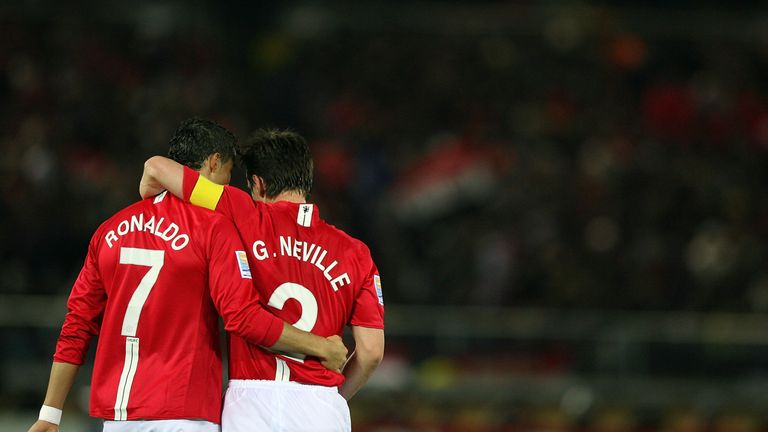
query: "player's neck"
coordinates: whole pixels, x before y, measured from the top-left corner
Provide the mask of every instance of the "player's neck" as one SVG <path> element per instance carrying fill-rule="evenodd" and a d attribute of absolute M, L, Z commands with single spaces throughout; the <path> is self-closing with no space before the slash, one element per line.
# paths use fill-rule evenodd
<path fill-rule="evenodd" d="M 298 192 L 292 191 L 288 191 L 282 193 L 275 197 L 271 199 L 267 199 L 266 202 L 271 203 L 281 202 L 281 201 L 301 204 L 306 203 L 306 197 L 302 194 Z"/>

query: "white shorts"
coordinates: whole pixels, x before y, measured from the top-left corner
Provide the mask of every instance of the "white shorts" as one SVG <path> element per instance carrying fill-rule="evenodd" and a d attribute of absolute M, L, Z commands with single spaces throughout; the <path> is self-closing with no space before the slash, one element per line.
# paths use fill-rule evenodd
<path fill-rule="evenodd" d="M 265 431 L 294 432 L 351 432 L 350 412 L 346 400 L 340 395 L 335 387 L 328 387 L 285 382 L 254 380 L 230 380 L 226 393 L 222 418 L 222 432 L 242 432 Z"/>
<path fill-rule="evenodd" d="M 123 421 L 104 421 L 103 431 L 106 432 L 220 432 L 219 425 L 203 420 L 183 420 L 145 420 Z"/>

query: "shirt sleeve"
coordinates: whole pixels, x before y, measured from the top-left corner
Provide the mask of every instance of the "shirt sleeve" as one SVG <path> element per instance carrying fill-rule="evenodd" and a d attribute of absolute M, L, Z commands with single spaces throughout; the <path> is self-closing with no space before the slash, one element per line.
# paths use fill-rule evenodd
<path fill-rule="evenodd" d="M 258 291 L 252 286 L 252 278 L 247 256 L 237 232 L 231 222 L 219 217 L 211 234 L 208 264 L 209 284 L 212 299 L 224 322 L 225 329 L 236 334 L 251 343 L 268 347 L 274 345 L 281 336 L 284 322 L 261 307 Z"/>
<path fill-rule="evenodd" d="M 89 246 L 86 259 L 79 275 L 74 284 L 67 304 L 68 310 L 57 344 L 54 356 L 55 361 L 79 365 L 83 364 L 92 338 L 98 334 L 107 300 L 106 292 L 97 265 L 97 247 L 100 236 L 94 235 Z"/>
<path fill-rule="evenodd" d="M 245 192 L 237 188 L 226 185 L 220 185 L 215 183 L 200 175 L 197 171 L 185 166 L 184 168 L 183 187 L 183 200 L 197 206 L 207 208 L 225 216 L 237 224 L 240 221 L 247 221 L 254 204 L 250 196 Z"/>
<path fill-rule="evenodd" d="M 185 166 L 184 168 L 183 187 L 183 197 L 185 201 L 197 206 L 207 208 L 211 210 L 215 210 L 220 202 L 224 191 L 224 186 L 214 183 L 190 168 Z"/>
<path fill-rule="evenodd" d="M 370 265 L 370 270 L 365 278 L 361 287 L 357 293 L 349 325 L 356 326 L 381 329 L 384 329 L 384 308 L 383 295 L 380 276 L 377 267 L 369 257 Z"/>

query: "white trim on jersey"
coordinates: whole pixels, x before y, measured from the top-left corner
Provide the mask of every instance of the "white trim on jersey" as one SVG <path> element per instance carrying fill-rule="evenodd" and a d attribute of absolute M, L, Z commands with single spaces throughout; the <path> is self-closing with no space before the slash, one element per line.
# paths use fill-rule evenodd
<path fill-rule="evenodd" d="M 164 191 L 155 197 L 153 204 L 157 204 L 163 201 L 163 199 L 166 197 L 167 191 L 168 190 Z"/>
<path fill-rule="evenodd" d="M 275 381 L 287 382 L 290 381 L 290 369 L 286 361 L 280 358 L 275 357 L 276 363 L 276 368 Z"/>
<path fill-rule="evenodd" d="M 114 409 L 115 413 L 114 420 L 119 421 L 127 420 L 127 407 L 131 389 L 138 363 L 139 357 L 139 339 L 134 337 L 126 337 L 126 351 L 124 365 L 118 387 L 116 400 Z"/>
<path fill-rule="evenodd" d="M 309 227 L 311 226 L 313 211 L 313 204 L 300 204 L 297 216 L 297 224 L 305 227 Z"/>

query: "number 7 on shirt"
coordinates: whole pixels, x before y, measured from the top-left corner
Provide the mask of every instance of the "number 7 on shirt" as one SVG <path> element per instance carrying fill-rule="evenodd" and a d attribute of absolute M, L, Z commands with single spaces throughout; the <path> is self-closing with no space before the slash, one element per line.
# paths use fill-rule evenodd
<path fill-rule="evenodd" d="M 160 271 L 164 264 L 164 251 L 122 247 L 120 251 L 120 264 L 136 265 L 149 267 L 149 271 L 143 277 L 130 299 L 124 316 L 121 334 L 126 337 L 126 352 L 125 361 L 118 387 L 115 406 L 115 421 L 127 420 L 127 408 L 132 384 L 138 364 L 139 355 L 139 338 L 135 338 L 141 312 L 146 301 L 159 276 Z"/>

